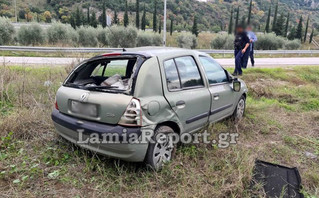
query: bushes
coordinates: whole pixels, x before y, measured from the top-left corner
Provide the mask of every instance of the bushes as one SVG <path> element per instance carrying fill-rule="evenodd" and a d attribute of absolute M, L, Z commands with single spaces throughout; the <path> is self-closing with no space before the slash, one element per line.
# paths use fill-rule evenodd
<path fill-rule="evenodd" d="M 178 46 L 182 48 L 184 48 L 193 49 L 197 47 L 197 40 L 196 36 L 191 34 L 192 33 L 183 33 L 177 37 Z"/>
<path fill-rule="evenodd" d="M 130 26 L 126 28 L 122 26 L 112 26 L 110 29 L 109 40 L 111 48 L 112 47 L 121 47 L 125 48 L 134 47 L 136 46 L 137 34 L 137 29 L 134 27 Z"/>
<path fill-rule="evenodd" d="M 97 38 L 100 46 L 105 47 L 109 45 L 109 36 L 110 32 L 109 29 L 103 29 L 100 25 L 97 30 Z"/>
<path fill-rule="evenodd" d="M 285 43 L 285 39 L 282 37 L 277 36 L 273 33 L 268 33 L 270 34 L 263 34 L 258 36 L 258 40 L 256 43 L 256 49 L 261 50 L 277 50 L 283 48 L 283 47 Z"/>
<path fill-rule="evenodd" d="M 25 45 L 33 45 L 43 44 L 45 41 L 45 34 L 42 28 L 39 24 L 35 23 L 34 23 L 30 25 L 22 25 L 18 32 L 18 40 L 20 44 Z"/>
<path fill-rule="evenodd" d="M 90 26 L 91 27 L 85 27 L 81 26 L 81 27 L 77 29 L 77 32 L 79 36 L 79 43 L 81 46 L 88 47 L 96 47 L 98 44 L 97 34 L 96 29 Z"/>
<path fill-rule="evenodd" d="M 300 48 L 301 46 L 301 41 L 298 39 L 297 39 L 290 41 L 291 40 L 286 41 L 285 45 L 285 49 L 290 50 L 296 50 Z"/>
<path fill-rule="evenodd" d="M 221 34 L 216 37 L 216 38 L 212 40 L 211 45 L 212 49 L 223 49 L 227 50 L 234 49 L 234 36 L 232 35 L 225 34 Z"/>
<path fill-rule="evenodd" d="M 69 25 L 60 23 L 53 23 L 47 30 L 48 42 L 51 44 L 63 44 L 61 45 L 69 44 L 73 45 L 77 43 L 78 41 L 78 35 L 74 29 Z"/>
<path fill-rule="evenodd" d="M 163 45 L 163 39 L 160 34 L 154 34 L 153 39 L 153 46 L 159 46 Z"/>
<path fill-rule="evenodd" d="M 301 47 L 301 45 L 300 41 L 296 40 L 292 41 L 289 41 L 283 37 L 277 36 L 273 33 L 268 33 L 270 34 L 264 34 L 258 35 L 258 40 L 255 45 L 255 49 L 262 50 L 276 50 L 284 48 L 288 50 L 290 50 L 297 49 Z M 211 47 L 214 49 L 223 49 L 227 50 L 234 49 L 234 36 L 232 35 L 222 34 L 224 35 L 219 35 L 214 39 L 213 39 L 211 43 Z"/>
<path fill-rule="evenodd" d="M 162 39 L 160 35 L 155 33 L 145 32 L 140 31 L 137 38 L 137 45 L 138 47 L 145 46 L 160 46 L 162 43 Z"/>
<path fill-rule="evenodd" d="M 268 33 L 270 34 L 263 34 L 258 37 L 258 41 L 256 43 L 256 49 L 261 50 L 276 50 L 280 49 L 295 50 L 300 48 L 301 46 L 301 42 L 298 40 L 293 40 L 291 41 L 279 36 L 277 36 L 273 33 Z"/>
<path fill-rule="evenodd" d="M 11 43 L 13 39 L 15 31 L 13 26 L 8 18 L 4 17 L 0 17 L 0 45 L 3 45 Z"/>

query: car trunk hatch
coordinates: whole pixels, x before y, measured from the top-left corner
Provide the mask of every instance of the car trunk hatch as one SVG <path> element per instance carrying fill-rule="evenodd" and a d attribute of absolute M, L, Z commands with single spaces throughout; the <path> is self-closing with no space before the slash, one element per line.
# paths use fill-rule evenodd
<path fill-rule="evenodd" d="M 110 56 L 104 56 L 85 62 L 74 70 L 69 76 L 57 93 L 57 105 L 60 112 L 77 118 L 95 121 L 110 124 L 117 124 L 121 118 L 133 97 L 132 96 L 134 85 L 135 76 L 137 75 L 137 69 L 143 62 L 145 59 L 137 55 L 126 55 L 110 54 Z"/>
<path fill-rule="evenodd" d="M 61 87 L 58 91 L 56 100 L 60 112 L 77 118 L 82 119 L 100 122 L 108 124 L 117 124 L 121 118 L 130 102 L 132 100 L 132 96 L 126 95 L 125 94 L 107 93 L 95 91 L 91 91 L 66 87 Z"/>

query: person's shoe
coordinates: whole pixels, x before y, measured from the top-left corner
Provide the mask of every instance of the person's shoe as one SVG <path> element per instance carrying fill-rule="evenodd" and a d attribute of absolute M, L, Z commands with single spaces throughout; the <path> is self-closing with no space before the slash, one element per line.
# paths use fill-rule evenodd
<path fill-rule="evenodd" d="M 255 66 L 253 62 L 252 67 L 254 67 Z"/>
<path fill-rule="evenodd" d="M 231 74 L 234 76 L 235 76 L 239 75 L 236 73 Z"/>
<path fill-rule="evenodd" d="M 242 76 L 244 74 L 240 73 L 242 74 L 238 74 L 238 76 Z"/>

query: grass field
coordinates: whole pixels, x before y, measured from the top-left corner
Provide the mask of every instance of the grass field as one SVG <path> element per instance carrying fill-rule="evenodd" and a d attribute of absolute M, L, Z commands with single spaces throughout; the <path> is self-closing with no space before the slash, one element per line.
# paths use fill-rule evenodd
<path fill-rule="evenodd" d="M 134 196 L 161 197 L 264 197 L 258 189 L 252 190 L 250 186 L 254 161 L 258 159 L 293 167 L 298 167 L 301 173 L 304 194 L 308 197 L 319 197 L 319 189 L 319 67 L 297 67 L 281 69 L 248 69 L 243 77 L 249 88 L 249 95 L 247 101 L 247 110 L 245 118 L 236 126 L 227 120 L 211 126 L 211 133 L 216 135 L 222 132 L 238 132 L 240 135 L 238 144 L 226 149 L 219 149 L 211 145 L 200 144 L 196 145 L 183 145 L 178 148 L 176 159 L 160 172 L 154 172 L 146 169 L 142 164 L 130 163 L 110 159 L 78 149 L 56 135 L 50 117 L 56 91 L 69 72 L 71 67 L 65 68 L 48 68 L 8 67 L 0 66 L 0 191 L 1 197 L 97 197 L 115 196 L 130 197 Z M 315 157 L 311 158 L 306 152 L 312 153 Z"/>

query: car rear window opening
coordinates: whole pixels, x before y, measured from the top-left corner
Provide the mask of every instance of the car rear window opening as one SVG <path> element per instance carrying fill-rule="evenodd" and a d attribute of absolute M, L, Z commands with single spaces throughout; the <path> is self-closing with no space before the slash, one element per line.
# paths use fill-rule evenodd
<path fill-rule="evenodd" d="M 123 92 L 127 91 L 131 89 L 133 77 L 134 69 L 136 65 L 137 61 L 137 57 L 118 57 L 116 58 L 109 58 L 98 60 L 92 61 L 85 63 L 72 73 L 65 84 L 65 86 L 71 86 L 69 87 L 79 88 L 97 91 L 116 92 Z"/>

